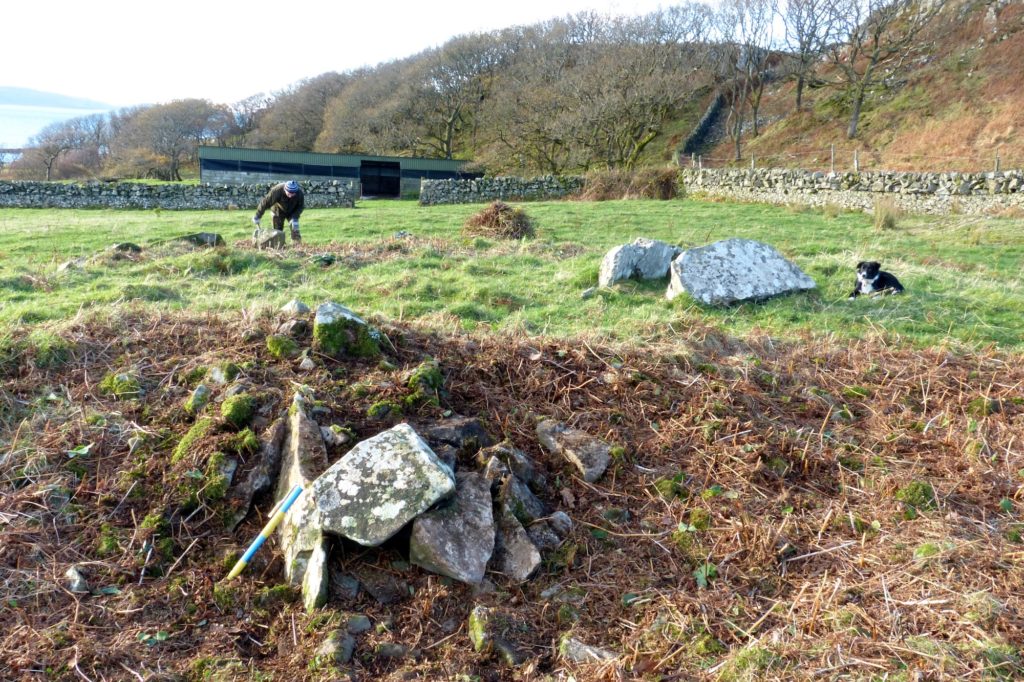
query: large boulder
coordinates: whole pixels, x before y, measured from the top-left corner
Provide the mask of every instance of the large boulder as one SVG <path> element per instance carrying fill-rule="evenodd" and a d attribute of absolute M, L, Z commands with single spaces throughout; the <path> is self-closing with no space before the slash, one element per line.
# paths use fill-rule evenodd
<path fill-rule="evenodd" d="M 769 245 L 756 241 L 737 238 L 716 242 L 707 246 L 687 250 L 672 261 L 670 282 L 666 297 L 671 300 L 685 291 L 696 300 L 708 305 L 724 305 L 747 300 L 759 300 L 787 293 L 815 288 L 816 282 Z"/>
<path fill-rule="evenodd" d="M 312 491 L 320 516 L 320 525 L 325 531 L 339 534 L 365 546 L 378 546 L 394 535 L 407 523 L 455 491 L 455 480 L 451 469 L 442 463 L 422 438 L 407 424 L 400 424 L 358 444 L 343 458 L 336 462 L 313 483 Z"/>
<path fill-rule="evenodd" d="M 423 514 L 414 521 L 410 541 L 410 562 L 428 570 L 470 584 L 478 584 L 482 581 L 494 548 L 495 532 L 489 483 L 482 474 L 474 472 L 458 472 L 456 494 L 450 503 Z"/>
<path fill-rule="evenodd" d="M 671 262 L 682 251 L 677 247 L 658 240 L 639 238 L 632 243 L 615 247 L 605 254 L 599 272 L 599 286 L 606 287 L 620 281 L 632 278 L 637 279 L 657 279 L 665 277 L 668 273 Z"/>

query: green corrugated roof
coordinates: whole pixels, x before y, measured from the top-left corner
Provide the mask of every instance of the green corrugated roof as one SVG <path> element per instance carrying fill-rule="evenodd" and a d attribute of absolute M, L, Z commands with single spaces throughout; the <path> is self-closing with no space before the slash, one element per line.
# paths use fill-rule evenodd
<path fill-rule="evenodd" d="M 232 160 L 336 166 L 358 167 L 361 161 L 390 162 L 399 162 L 403 170 L 421 170 L 458 171 L 469 162 L 463 160 L 405 157 L 335 154 L 224 147 L 199 146 L 199 159 Z"/>

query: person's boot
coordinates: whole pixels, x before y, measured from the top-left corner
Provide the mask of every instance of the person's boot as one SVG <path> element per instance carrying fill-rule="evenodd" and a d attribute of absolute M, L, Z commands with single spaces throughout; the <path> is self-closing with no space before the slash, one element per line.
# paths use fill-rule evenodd
<path fill-rule="evenodd" d="M 301 244 L 302 241 L 301 236 L 298 230 L 292 229 L 291 232 L 291 239 L 294 244 Z"/>

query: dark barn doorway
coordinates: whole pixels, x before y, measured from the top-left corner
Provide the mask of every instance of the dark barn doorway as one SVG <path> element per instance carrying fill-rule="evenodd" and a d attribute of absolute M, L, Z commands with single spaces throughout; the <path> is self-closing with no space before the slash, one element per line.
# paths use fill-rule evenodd
<path fill-rule="evenodd" d="M 365 161 L 361 162 L 360 170 L 361 192 L 363 197 L 377 197 L 398 198 L 400 194 L 400 163 L 394 162 Z"/>

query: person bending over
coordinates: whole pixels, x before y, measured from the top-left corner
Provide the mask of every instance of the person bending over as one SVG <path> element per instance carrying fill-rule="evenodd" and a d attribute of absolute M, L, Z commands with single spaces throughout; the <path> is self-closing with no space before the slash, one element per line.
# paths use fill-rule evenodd
<path fill-rule="evenodd" d="M 301 237 L 299 229 L 299 218 L 304 208 L 304 195 L 298 182 L 292 180 L 273 186 L 259 203 L 252 220 L 258 230 L 262 216 L 268 209 L 272 213 L 272 228 L 283 231 L 284 222 L 288 220 L 290 224 L 290 230 L 293 243 L 301 243 Z"/>

